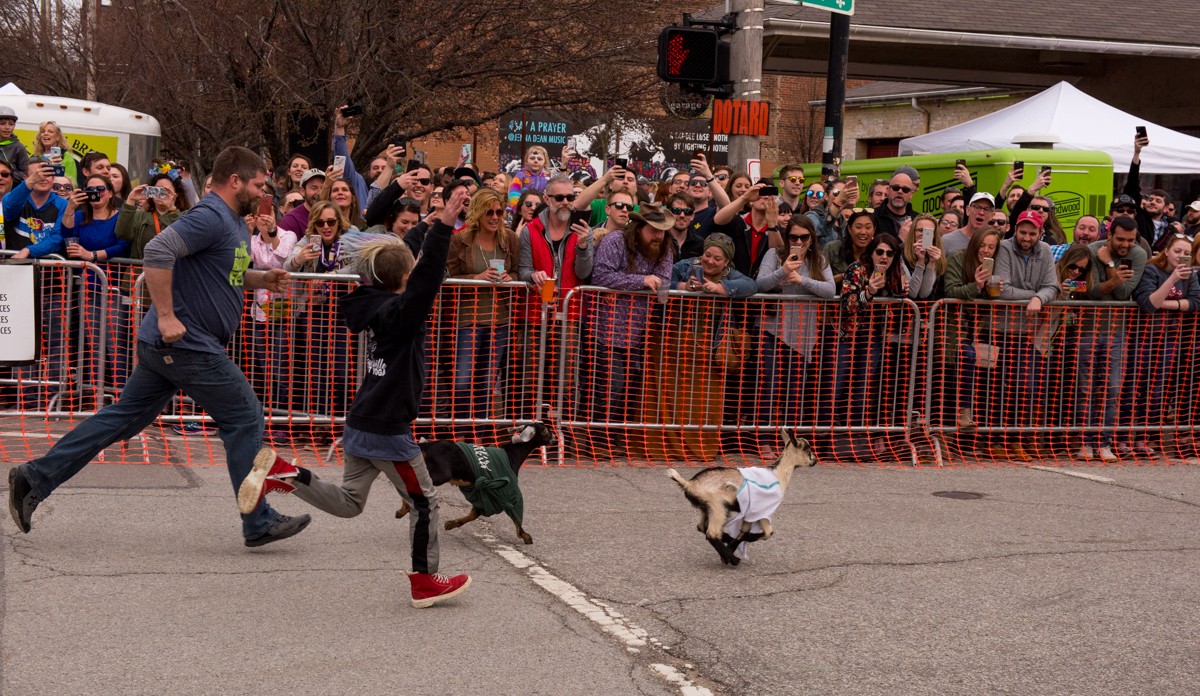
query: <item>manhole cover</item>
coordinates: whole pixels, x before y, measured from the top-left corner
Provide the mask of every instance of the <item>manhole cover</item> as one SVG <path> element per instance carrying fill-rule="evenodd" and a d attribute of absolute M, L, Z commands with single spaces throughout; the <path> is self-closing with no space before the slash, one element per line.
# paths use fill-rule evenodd
<path fill-rule="evenodd" d="M 931 494 L 934 496 L 958 500 L 974 500 L 984 498 L 985 494 L 975 492 L 963 491 L 938 491 Z"/>

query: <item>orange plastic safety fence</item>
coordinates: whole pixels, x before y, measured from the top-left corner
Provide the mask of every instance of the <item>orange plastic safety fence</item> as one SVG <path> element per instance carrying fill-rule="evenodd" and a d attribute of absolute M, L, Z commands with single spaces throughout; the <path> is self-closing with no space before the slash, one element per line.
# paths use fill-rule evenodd
<path fill-rule="evenodd" d="M 547 304 L 525 284 L 447 280 L 426 325 L 427 380 L 415 428 L 416 435 L 488 443 L 504 440 L 511 425 L 543 418 L 561 435 L 547 461 L 571 465 L 751 463 L 776 457 L 785 426 L 812 441 L 822 462 L 855 465 L 1008 465 L 1034 460 L 1068 464 L 1107 448 L 1128 461 L 1178 461 L 1148 455 L 1195 456 L 1197 416 L 1187 396 L 1196 392 L 1196 319 L 1180 312 L 1147 315 L 1131 305 L 1055 304 L 1031 318 L 1020 305 L 874 300 L 850 319 L 838 301 L 762 295 L 741 300 L 672 291 L 664 302 L 654 295 L 580 286 Z M 148 302 L 134 266 L 39 261 L 42 352 L 36 364 L 0 372 L 0 458 L 18 462 L 39 455 L 80 419 L 117 396 L 132 368 L 134 340 Z M 336 300 L 355 286 L 350 276 L 297 274 L 287 294 L 258 291 L 246 307 L 242 326 L 229 350 L 263 403 L 266 441 L 306 464 L 337 462 L 346 413 L 365 368 L 363 339 L 343 327 Z M 180 394 L 153 427 L 104 453 L 109 462 L 221 464 L 225 456 L 211 419 Z"/>

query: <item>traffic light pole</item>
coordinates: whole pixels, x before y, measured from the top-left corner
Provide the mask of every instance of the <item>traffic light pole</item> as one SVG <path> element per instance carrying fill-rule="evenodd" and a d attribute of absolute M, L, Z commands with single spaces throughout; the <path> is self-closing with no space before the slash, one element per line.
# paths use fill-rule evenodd
<path fill-rule="evenodd" d="M 737 31 L 732 35 L 730 75 L 734 88 L 733 99 L 756 101 L 761 101 L 763 32 L 763 16 L 764 0 L 733 0 L 732 8 L 737 18 Z M 735 172 L 746 172 L 746 161 L 760 158 L 760 145 L 758 136 L 730 136 L 728 163 L 735 168 Z"/>
<path fill-rule="evenodd" d="M 831 13 L 829 54 L 825 106 L 825 124 L 823 144 L 822 171 L 823 176 L 835 176 L 839 173 L 842 156 L 843 122 L 849 43 L 850 15 Z"/>

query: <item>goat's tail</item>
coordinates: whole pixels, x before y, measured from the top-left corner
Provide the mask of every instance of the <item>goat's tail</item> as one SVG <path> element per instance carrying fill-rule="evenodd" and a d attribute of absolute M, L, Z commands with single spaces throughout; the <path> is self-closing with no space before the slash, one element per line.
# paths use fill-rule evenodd
<path fill-rule="evenodd" d="M 677 471 L 672 468 L 667 470 L 667 475 L 686 491 L 689 486 L 689 482 L 680 475 Z"/>

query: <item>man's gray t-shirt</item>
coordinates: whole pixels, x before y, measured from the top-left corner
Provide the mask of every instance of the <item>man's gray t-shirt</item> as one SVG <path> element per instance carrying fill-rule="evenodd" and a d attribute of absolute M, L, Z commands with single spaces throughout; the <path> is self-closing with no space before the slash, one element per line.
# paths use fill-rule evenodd
<path fill-rule="evenodd" d="M 173 272 L 172 291 L 175 315 L 187 329 L 182 339 L 172 345 L 183 349 L 222 354 L 242 320 L 245 296 L 243 285 L 244 275 L 251 264 L 249 231 L 244 221 L 216 194 L 210 193 L 166 229 L 174 230 L 187 246 L 188 254 L 175 260 Z M 152 305 L 142 321 L 138 335 L 138 340 L 155 346 L 161 343 L 156 308 Z"/>
<path fill-rule="evenodd" d="M 944 255 L 948 256 L 957 251 L 964 251 L 970 243 L 970 238 L 964 233 L 962 228 L 946 235 L 942 239 L 942 247 Z"/>

